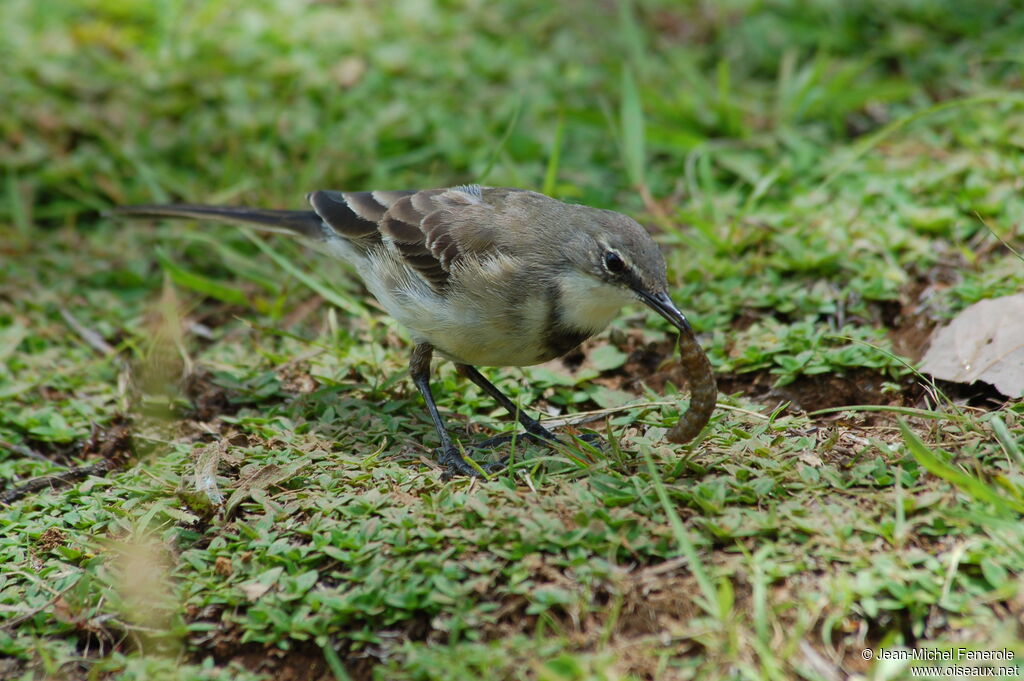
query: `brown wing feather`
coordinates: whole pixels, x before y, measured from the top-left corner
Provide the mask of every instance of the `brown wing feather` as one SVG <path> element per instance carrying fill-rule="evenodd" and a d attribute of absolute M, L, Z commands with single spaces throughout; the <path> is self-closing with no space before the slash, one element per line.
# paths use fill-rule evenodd
<path fill-rule="evenodd" d="M 389 207 L 379 224 L 380 232 L 395 245 L 406 263 L 416 271 L 435 289 L 444 288 L 448 281 L 448 271 L 428 247 L 422 225 L 432 206 L 431 197 L 421 197 L 416 201 L 416 195 L 401 198 Z"/>
<path fill-rule="evenodd" d="M 373 196 L 372 192 L 332 192 L 340 197 L 355 214 L 364 220 L 371 222 L 375 224 L 381 219 L 388 206 L 377 201 Z"/>
<path fill-rule="evenodd" d="M 508 193 L 519 190 L 494 189 L 472 185 L 446 189 L 415 191 L 342 192 L 326 191 L 313 192 L 308 197 L 315 211 L 343 237 L 368 247 L 383 241 L 391 243 L 405 263 L 419 274 L 433 289 L 442 290 L 448 285 L 450 270 L 468 255 L 481 256 L 494 250 L 492 217 L 496 208 L 491 201 L 503 202 Z"/>
<path fill-rule="evenodd" d="M 317 214 L 342 237 L 361 245 L 368 246 L 381 241 L 378 224 L 389 208 L 401 199 L 416 194 L 412 191 L 365 192 L 316 191 L 307 195 L 307 199 Z"/>

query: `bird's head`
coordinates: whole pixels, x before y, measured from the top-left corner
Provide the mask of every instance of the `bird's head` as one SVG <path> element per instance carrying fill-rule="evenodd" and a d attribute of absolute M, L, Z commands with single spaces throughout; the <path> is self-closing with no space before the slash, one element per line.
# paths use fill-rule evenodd
<path fill-rule="evenodd" d="M 596 305 L 615 310 L 634 299 L 638 298 L 679 329 L 689 329 L 689 324 L 669 296 L 665 261 L 659 248 L 645 228 L 628 216 L 612 211 L 580 207 L 574 237 L 565 244 L 564 251 L 571 264 L 571 272 L 562 280 L 563 295 L 570 298 L 591 298 L 590 308 Z"/>

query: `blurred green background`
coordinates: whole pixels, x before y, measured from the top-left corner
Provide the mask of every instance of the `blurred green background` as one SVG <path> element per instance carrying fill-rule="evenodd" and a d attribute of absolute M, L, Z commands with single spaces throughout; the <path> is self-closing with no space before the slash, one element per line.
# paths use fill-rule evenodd
<path fill-rule="evenodd" d="M 931 103 L 1019 84 L 1018 52 L 1024 21 L 1018 3 L 992 0 L 863 0 L 567 2 L 399 0 L 395 2 L 173 2 L 4 0 L 0 48 L 5 68 L 0 90 L 4 161 L 9 200 L 0 205 L 0 218 L 59 224 L 113 203 L 181 198 L 295 205 L 310 188 L 404 188 L 474 181 L 540 188 L 583 202 L 630 209 L 633 185 L 642 178 L 656 197 L 687 198 L 687 181 L 754 191 L 759 178 L 776 173 L 772 187 L 798 193 L 821 179 L 821 159 L 837 142 L 864 134 Z M 647 125 L 641 178 L 630 176 L 631 118 L 623 106 L 623 72 L 632 72 Z M 687 156 L 701 148 L 716 148 L 708 167 L 687 168 Z M 553 154 L 558 154 L 555 177 L 545 178 Z"/>

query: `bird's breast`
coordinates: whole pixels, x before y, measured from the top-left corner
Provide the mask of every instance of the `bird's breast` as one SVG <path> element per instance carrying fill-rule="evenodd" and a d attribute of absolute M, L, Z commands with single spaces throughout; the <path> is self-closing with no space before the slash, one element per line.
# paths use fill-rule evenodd
<path fill-rule="evenodd" d="M 546 281 L 541 277 L 528 279 L 511 259 L 495 258 L 480 263 L 476 269 L 459 272 L 454 286 L 443 291 L 436 290 L 399 263 L 376 264 L 363 272 L 366 285 L 389 314 L 410 331 L 415 341 L 429 343 L 442 356 L 455 362 L 479 366 L 526 366 L 541 363 L 563 355 L 593 335 L 603 330 L 622 306 L 632 298 L 620 289 L 605 285 L 581 274 Z"/>
<path fill-rule="evenodd" d="M 442 322 L 442 330 L 429 335 L 428 340 L 442 355 L 457 362 L 481 366 L 527 366 L 537 364 L 561 355 L 579 344 L 586 336 L 574 341 L 566 337 L 552 337 L 549 320 L 551 316 L 549 300 L 544 296 L 524 294 L 514 301 L 496 304 L 487 296 L 478 291 L 471 295 L 460 296 L 459 302 L 447 306 L 447 311 L 436 320 Z"/>

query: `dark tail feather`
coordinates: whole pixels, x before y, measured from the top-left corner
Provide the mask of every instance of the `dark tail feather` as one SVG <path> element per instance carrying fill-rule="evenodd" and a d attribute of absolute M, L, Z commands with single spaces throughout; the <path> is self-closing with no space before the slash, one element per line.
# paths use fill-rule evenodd
<path fill-rule="evenodd" d="M 271 231 L 293 233 L 321 241 L 325 236 L 324 226 L 320 217 L 313 211 L 298 211 L 259 209 L 183 204 L 170 204 L 168 205 L 144 205 L 117 207 L 110 212 L 116 216 L 147 218 L 169 218 L 211 220 L 260 226 Z"/>

